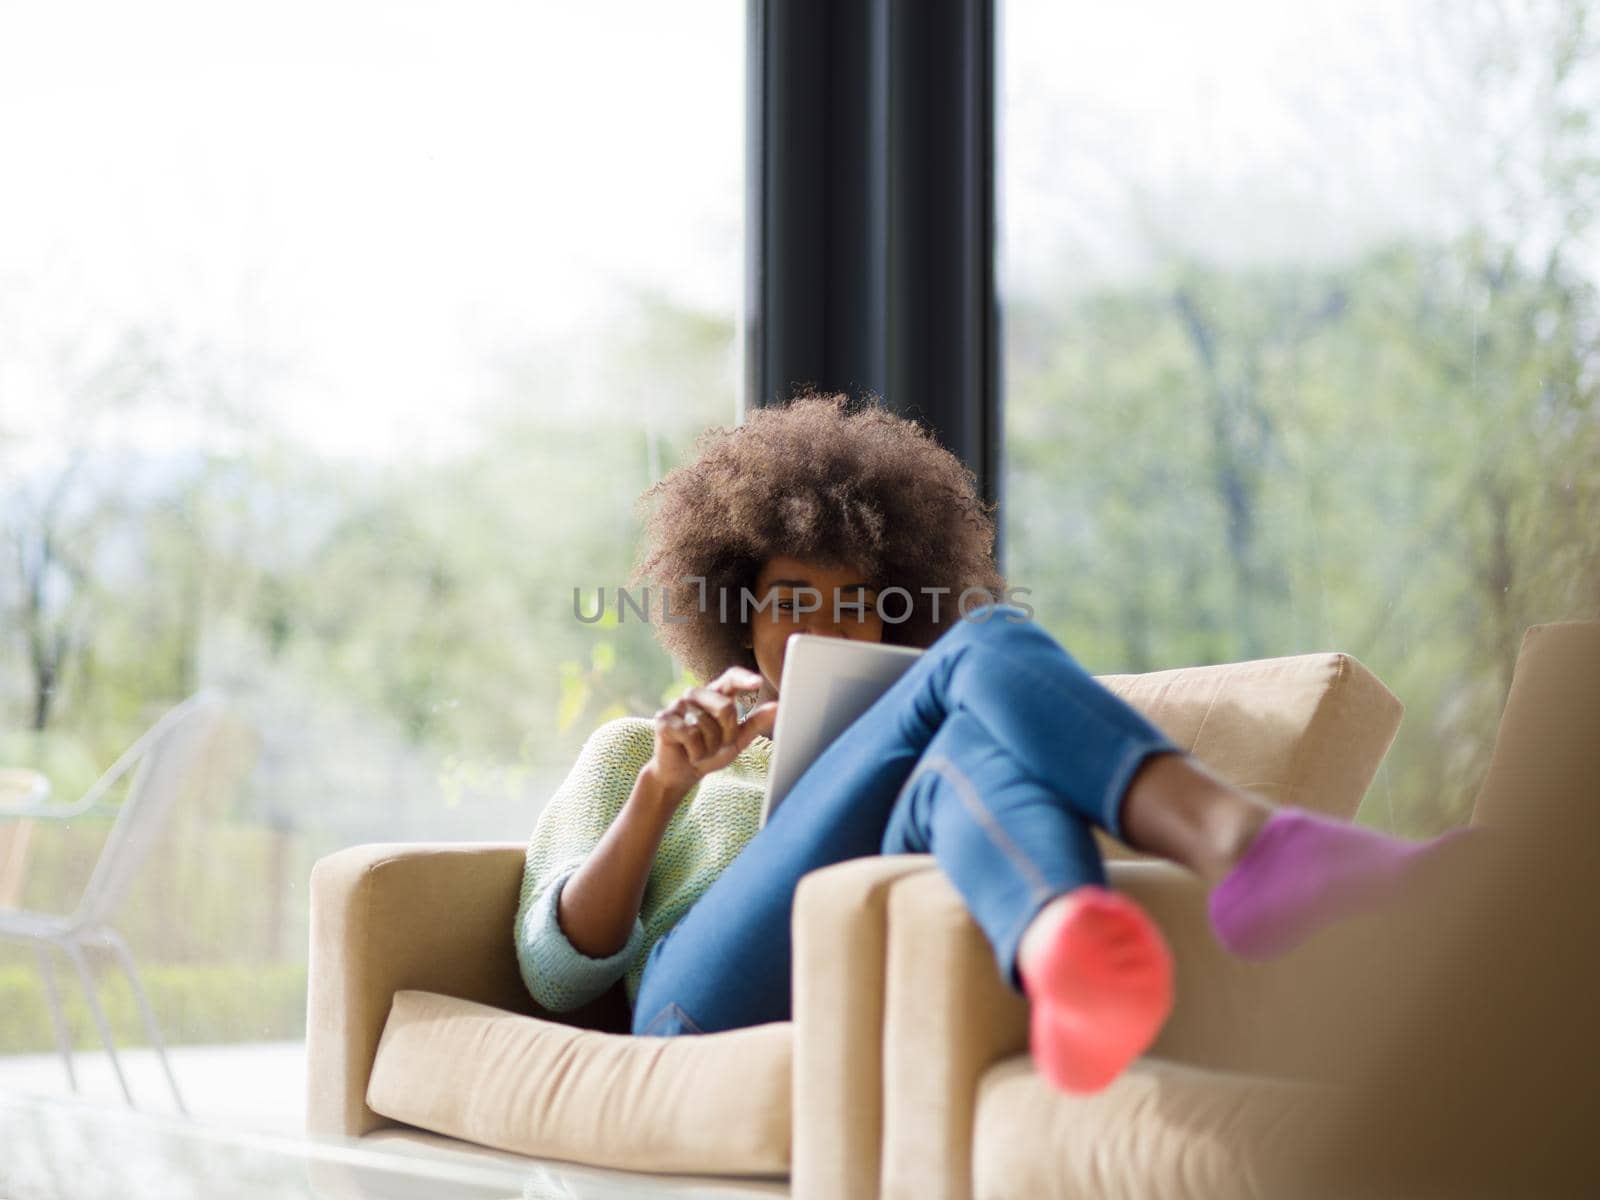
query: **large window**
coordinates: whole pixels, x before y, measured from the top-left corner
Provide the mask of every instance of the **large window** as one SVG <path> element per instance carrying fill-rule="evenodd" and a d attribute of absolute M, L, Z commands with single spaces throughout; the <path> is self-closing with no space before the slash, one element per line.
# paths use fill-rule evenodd
<path fill-rule="evenodd" d="M 1482 778 L 1523 629 L 1600 612 L 1600 260 L 1594 217 L 1600 193 L 1600 55 L 1593 2 L 1464 3 L 1457 0 L 1177 3 L 1089 6 L 1011 0 L 1002 9 L 1002 237 L 1008 574 L 1032 588 L 1041 619 L 1096 672 L 1132 671 L 1325 650 L 1352 652 L 1406 702 L 1407 716 L 1359 816 L 1384 827 L 1420 833 L 1464 819 Z"/>
<path fill-rule="evenodd" d="M 0 767 L 36 770 L 68 804 L 170 706 L 207 685 L 222 689 L 233 715 L 235 770 L 177 811 L 119 918 L 173 1042 L 294 1041 L 303 1033 L 309 863 L 339 845 L 382 840 L 523 839 L 590 728 L 611 714 L 652 710 L 674 689 L 674 669 L 639 622 L 601 631 L 573 619 L 572 587 L 622 584 L 636 543 L 635 497 L 681 457 L 700 428 L 736 421 L 742 267 L 743 6 L 710 1 L 663 5 L 106 3 L 11 5 L 0 18 L 0 571 Z M 102 850 L 116 805 L 74 821 L 0 822 L 10 900 L 46 912 L 69 908 Z M 55 1048 L 34 956 L 0 946 L 0 1056 L 45 1056 Z M 103 985 L 119 1043 L 143 1041 L 130 993 L 114 974 Z M 76 985 L 65 986 L 68 1016 L 91 1077 L 99 1043 Z M 66 1083 L 48 1057 L 26 1080 Z M 207 1069 L 178 1065 L 197 1088 Z M 165 1102 L 159 1082 L 139 1098 Z"/>
<path fill-rule="evenodd" d="M 264 1043 L 249 1077 L 289 1079 L 304 1019 L 308 868 L 334 847 L 381 840 L 523 839 L 588 731 L 607 716 L 652 710 L 683 684 L 642 621 L 596 628 L 574 618 L 572 592 L 623 583 L 639 529 L 633 500 L 688 452 L 697 431 L 738 419 L 743 278 L 743 235 L 746 6 L 714 0 L 662 5 L 113 3 L 70 0 L 0 14 L 0 802 L 73 803 L 164 711 L 205 688 L 224 695 L 231 717 L 207 786 L 185 797 L 118 915 L 173 1043 Z M 1600 60 L 1598 0 L 1316 0 L 1093 6 L 1010 0 L 1000 5 L 998 93 L 1006 573 L 1091 671 L 1131 671 L 1324 650 L 1353 652 L 1404 700 L 1408 716 L 1360 816 L 1419 833 L 1463 819 L 1479 783 L 1524 627 L 1600 611 Z M 840 9 L 856 26 L 794 5 L 761 45 L 787 72 L 761 82 L 796 204 L 772 237 L 801 263 L 760 337 L 820 355 L 779 365 L 829 386 L 951 373 L 909 330 L 965 313 L 959 356 L 982 378 L 982 184 L 948 191 L 951 155 L 985 156 L 971 126 L 927 136 L 924 102 L 962 64 L 964 91 L 933 122 L 984 108 L 963 11 Z M 73 820 L 0 818 L 0 904 L 62 912 L 91 876 L 117 811 L 117 794 Z M 30 953 L 0 945 L 0 1086 L 62 1086 L 43 979 Z M 226 1096 L 240 1119 L 299 1123 L 277 1098 L 228 1086 L 229 1059 L 179 1061 L 197 1111 Z M 119 1044 L 143 1041 L 131 992 L 112 974 L 102 990 Z M 798 141 L 788 116 L 828 70 L 847 83 Z M 65 1015 L 81 1051 L 99 1043 L 79 989 L 68 984 Z M 942 411 L 955 430 L 985 389 L 964 378 Z M 862 312 L 902 335 L 894 346 L 860 337 Z M 887 186 L 890 162 L 940 184 Z M 140 1099 L 163 1102 L 158 1075 L 144 1074 Z M 959 440 L 987 454 L 981 422 Z M 925 233 L 947 256 L 917 260 Z"/>

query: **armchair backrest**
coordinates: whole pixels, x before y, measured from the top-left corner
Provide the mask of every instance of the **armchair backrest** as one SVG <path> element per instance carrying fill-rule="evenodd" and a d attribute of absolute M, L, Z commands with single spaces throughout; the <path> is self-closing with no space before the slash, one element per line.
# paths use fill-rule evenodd
<path fill-rule="evenodd" d="M 1178 744 L 1226 779 L 1277 804 L 1294 804 L 1344 819 L 1353 818 L 1397 732 L 1405 706 L 1365 665 L 1348 653 L 1328 651 L 1250 661 L 1178 668 L 1141 674 L 1100 675 L 1094 678 L 1150 719 Z M 1107 858 L 1142 858 L 1109 837 L 1096 835 Z"/>
<path fill-rule="evenodd" d="M 1488 772 L 1475 801 L 1472 824 L 1534 828 L 1541 819 L 1557 822 L 1551 836 L 1575 835 L 1574 822 L 1586 822 L 1590 832 L 1600 820 L 1600 620 L 1543 623 L 1529 627 L 1524 634 Z"/>

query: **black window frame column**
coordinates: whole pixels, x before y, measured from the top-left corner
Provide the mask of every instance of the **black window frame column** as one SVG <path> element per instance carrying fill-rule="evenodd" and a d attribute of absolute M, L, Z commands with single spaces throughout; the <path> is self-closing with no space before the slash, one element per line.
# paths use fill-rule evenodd
<path fill-rule="evenodd" d="M 780 402 L 801 386 L 877 395 L 888 409 L 921 422 L 974 471 L 982 498 L 998 507 L 1001 499 L 1000 317 L 995 274 L 996 0 L 748 0 L 745 375 L 741 411 Z"/>

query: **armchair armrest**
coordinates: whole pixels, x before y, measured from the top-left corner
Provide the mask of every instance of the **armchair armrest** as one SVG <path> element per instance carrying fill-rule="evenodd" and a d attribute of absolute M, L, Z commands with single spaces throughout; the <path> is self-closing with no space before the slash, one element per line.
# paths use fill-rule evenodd
<path fill-rule="evenodd" d="M 523 1013 L 542 1015 L 520 978 L 512 935 L 526 849 L 521 843 L 454 843 L 450 844 L 374 844 L 351 847 L 319 860 L 310 873 L 311 928 L 307 1020 L 307 1130 L 315 1134 L 358 1136 L 391 1123 L 367 1107 L 365 1097 L 379 1039 L 396 990 L 413 989 L 436 992 Z M 569 1024 L 592 1024 L 620 1000 L 617 988 L 585 1009 L 551 1018 Z"/>
<path fill-rule="evenodd" d="M 883 1197 L 964 1197 L 970 1194 L 972 1133 L 979 1081 L 993 1064 L 1028 1050 L 1028 1002 L 1004 984 L 988 943 L 945 874 L 933 869 L 896 882 L 889 897 L 882 1063 L 884 1100 L 882 1174 Z M 1348 922 L 1268 965 L 1236 959 L 1217 943 L 1208 924 L 1206 884 L 1181 868 L 1153 860 L 1108 863 L 1110 885 L 1139 902 L 1161 929 L 1175 957 L 1175 1007 L 1149 1054 L 1195 1066 L 1260 1074 L 1320 1078 L 1336 1073 L 1325 1066 L 1337 1052 L 1335 1012 L 1372 983 L 1375 973 L 1353 969 L 1374 946 L 1374 924 L 1367 919 Z"/>
<path fill-rule="evenodd" d="M 971 1189 L 971 1144 L 978 1081 L 991 1064 L 1028 1047 L 1027 1003 L 1004 984 L 986 939 L 942 870 L 920 873 L 897 883 L 890 896 L 882 1045 L 883 1130 L 881 1156 L 881 1197 L 920 1200 L 969 1196 Z"/>
<path fill-rule="evenodd" d="M 806 874 L 797 888 L 793 911 L 794 1112 L 792 1194 L 799 1200 L 820 1196 L 840 1200 L 873 1200 L 878 1195 L 883 1101 L 882 1055 L 888 901 L 896 883 L 924 872 L 939 873 L 932 854 L 866 857 L 847 861 Z"/>

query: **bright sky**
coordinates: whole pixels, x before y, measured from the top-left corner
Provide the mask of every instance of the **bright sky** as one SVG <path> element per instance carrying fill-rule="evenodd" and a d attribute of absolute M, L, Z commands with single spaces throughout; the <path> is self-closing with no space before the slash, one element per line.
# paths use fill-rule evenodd
<path fill-rule="evenodd" d="M 0 394 L 0 432 L 61 410 L 48 359 L 83 331 L 156 320 L 274 371 L 239 393 L 325 452 L 380 456 L 448 442 L 463 414 L 490 394 L 503 356 L 580 341 L 633 286 L 736 314 L 742 290 L 744 0 L 605 3 L 462 0 L 284 0 L 270 5 L 218 0 L 0 0 Z M 1168 0 L 1099 4 L 1010 0 L 1002 6 L 1002 236 L 1006 288 L 1055 287 L 1066 263 L 1079 283 L 1140 271 L 1175 246 L 1227 261 L 1337 256 L 1398 229 L 1448 227 L 1478 168 L 1460 127 L 1442 124 L 1421 36 L 1439 0 L 1238 0 L 1204 5 Z"/>
<path fill-rule="evenodd" d="M 186 327 L 289 366 L 271 399 L 279 420 L 325 448 L 355 452 L 448 434 L 457 413 L 483 395 L 496 356 L 591 325 L 626 285 L 666 290 L 686 302 L 735 311 L 742 283 L 743 3 L 722 0 L 657 4 L 308 2 L 0 0 L 0 290 L 0 311 L 25 306 L 37 344 L 101 320 L 174 316 Z"/>
<path fill-rule="evenodd" d="M 1175 248 L 1229 264 L 1340 259 L 1373 239 L 1402 230 L 1440 229 L 1460 220 L 1470 134 L 1458 125 L 1470 112 L 1444 117 L 1437 100 L 1439 54 L 1427 39 L 1441 0 L 1234 0 L 1200 5 L 1187 0 L 1140 0 L 1114 4 L 1011 3 L 1004 6 L 1002 206 L 1009 284 L 1015 289 L 1050 288 L 1065 259 L 1086 282 L 1142 269 Z"/>

